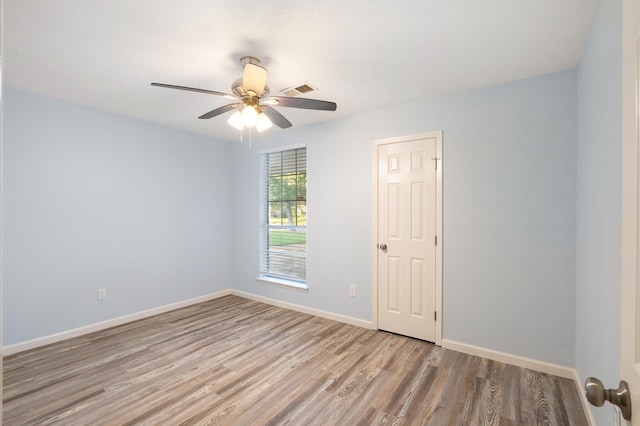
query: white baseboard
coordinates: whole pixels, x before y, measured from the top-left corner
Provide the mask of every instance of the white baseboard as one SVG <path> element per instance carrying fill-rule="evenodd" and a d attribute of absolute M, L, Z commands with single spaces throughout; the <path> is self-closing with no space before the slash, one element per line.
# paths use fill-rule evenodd
<path fill-rule="evenodd" d="M 352 317 L 272 299 L 236 290 L 228 289 L 218 292 L 131 314 L 46 336 L 5 346 L 2 350 L 2 356 L 10 355 L 38 347 L 91 333 L 170 311 L 232 294 L 249 299 L 292 310 L 353 325 L 369 329 L 374 329 L 372 322 Z"/>
<path fill-rule="evenodd" d="M 369 329 L 375 329 L 373 322 L 322 310 L 285 302 L 278 300 L 256 295 L 238 290 L 232 290 L 232 294 L 249 299 L 276 306 L 320 317 Z"/>
<path fill-rule="evenodd" d="M 2 355 L 4 356 L 13 354 L 38 347 L 109 328 L 177 309 L 232 294 L 232 289 L 227 289 L 218 292 L 162 306 L 96 323 L 66 331 L 30 340 L 9 345 L 2 348 Z"/>
<path fill-rule="evenodd" d="M 537 371 L 554 375 L 565 378 L 574 379 L 575 377 L 574 369 L 572 368 L 524 357 L 463 343 L 446 339 L 442 339 L 442 347 L 460 352 L 485 358 L 492 360 L 509 364 Z"/>

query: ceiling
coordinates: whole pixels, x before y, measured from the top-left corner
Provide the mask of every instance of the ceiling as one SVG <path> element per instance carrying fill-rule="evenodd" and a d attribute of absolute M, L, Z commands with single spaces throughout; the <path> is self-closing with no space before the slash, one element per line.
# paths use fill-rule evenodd
<path fill-rule="evenodd" d="M 313 0 L 187 0 L 3 0 L 3 83 L 9 86 L 225 140 L 237 140 L 240 134 L 226 123 L 227 115 L 199 121 L 199 115 L 230 102 L 225 98 L 199 93 L 151 87 L 151 81 L 229 92 L 232 81 L 243 74 L 239 59 L 247 54 L 258 57 L 269 70 L 268 81 L 272 94 L 291 86 L 309 82 L 320 90 L 305 96 L 338 102 L 337 112 L 276 108 L 297 127 L 371 110 L 437 96 L 480 88 L 574 67 L 578 62 L 600 0 Z M 288 131 L 272 127 L 270 133 Z"/>

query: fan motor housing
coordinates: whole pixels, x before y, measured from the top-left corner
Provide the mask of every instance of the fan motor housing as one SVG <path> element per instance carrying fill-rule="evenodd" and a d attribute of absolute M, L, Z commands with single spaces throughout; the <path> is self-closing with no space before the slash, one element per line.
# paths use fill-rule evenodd
<path fill-rule="evenodd" d="M 248 92 L 244 90 L 242 77 L 236 79 L 233 83 L 231 87 L 232 94 L 239 98 L 243 99 L 252 96 Z M 263 93 L 261 96 L 263 98 L 268 96 L 270 92 L 268 85 L 265 85 Z"/>

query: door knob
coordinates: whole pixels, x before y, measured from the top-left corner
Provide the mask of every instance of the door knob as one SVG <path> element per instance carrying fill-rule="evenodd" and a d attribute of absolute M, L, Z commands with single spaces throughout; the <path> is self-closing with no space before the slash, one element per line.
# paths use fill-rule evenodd
<path fill-rule="evenodd" d="M 631 420 L 631 400 L 629 388 L 626 381 L 620 381 L 618 389 L 605 389 L 602 382 L 598 378 L 589 377 L 585 382 L 585 387 L 587 400 L 594 406 L 602 406 L 606 400 L 620 408 L 622 415 L 625 420 Z"/>
<path fill-rule="evenodd" d="M 387 245 L 384 243 L 383 243 L 379 245 L 379 247 L 382 251 L 386 251 L 387 249 Z"/>

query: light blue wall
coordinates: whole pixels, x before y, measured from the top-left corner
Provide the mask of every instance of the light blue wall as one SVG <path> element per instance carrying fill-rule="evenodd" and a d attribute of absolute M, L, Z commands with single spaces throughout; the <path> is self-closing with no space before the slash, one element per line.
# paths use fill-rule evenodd
<path fill-rule="evenodd" d="M 269 136 L 254 136 L 253 150 L 238 142 L 234 151 L 233 288 L 268 297 L 367 320 L 372 319 L 373 177 L 373 140 L 443 129 L 444 156 L 444 338 L 567 366 L 574 364 L 576 127 L 576 72 L 567 71 L 477 91 L 369 112 L 311 127 L 290 130 Z M 308 147 L 308 268 L 309 294 L 258 284 L 257 149 L 305 142 Z M 347 284 L 358 285 L 358 298 L 348 298 Z"/>
<path fill-rule="evenodd" d="M 575 365 L 582 379 L 592 375 L 598 377 L 609 387 L 615 387 L 620 379 L 620 313 L 621 253 L 622 101 L 622 5 L 620 0 L 602 0 L 577 72 L 578 84 L 577 215 L 576 298 L 576 348 Z M 611 406 L 606 405 L 601 408 L 592 408 L 599 424 L 611 424 Z"/>
<path fill-rule="evenodd" d="M 576 72 L 567 71 L 481 90 L 361 114 L 310 127 L 254 137 L 252 151 L 245 142 L 230 144 L 10 89 L 5 96 L 5 298 L 5 345 L 62 331 L 231 287 L 247 292 L 362 319 L 372 319 L 373 179 L 373 139 L 444 130 L 444 338 L 563 365 L 572 365 L 574 359 L 575 323 Z M 309 294 L 257 284 L 257 149 L 304 142 L 309 146 Z M 97 303 L 96 288 L 107 287 L 109 300 Z M 358 298 L 348 298 L 347 284 L 358 285 Z"/>
<path fill-rule="evenodd" d="M 230 287 L 230 213 L 231 185 L 228 143 L 12 89 L 6 87 L 3 94 L 4 126 L 3 132 L 4 232 L 3 344 L 8 345 L 204 295 Z M 97 302 L 97 288 L 107 288 L 107 301 Z"/>

